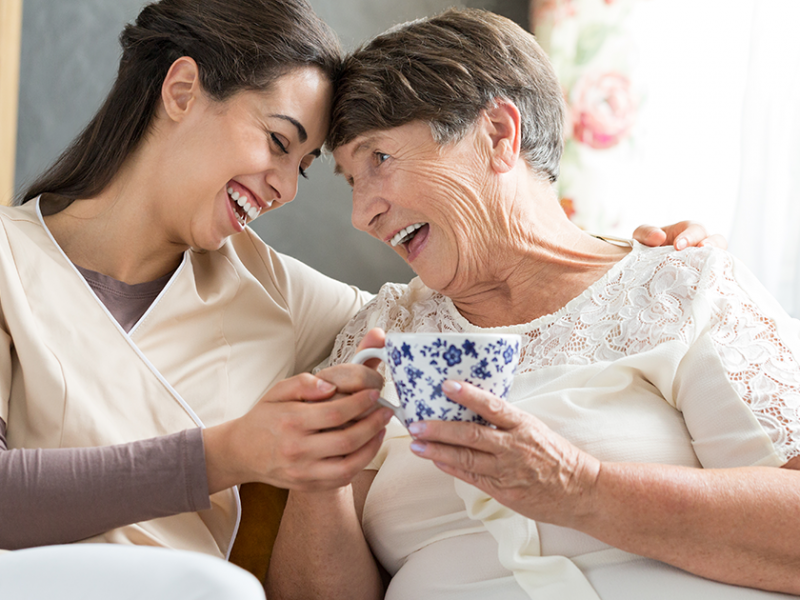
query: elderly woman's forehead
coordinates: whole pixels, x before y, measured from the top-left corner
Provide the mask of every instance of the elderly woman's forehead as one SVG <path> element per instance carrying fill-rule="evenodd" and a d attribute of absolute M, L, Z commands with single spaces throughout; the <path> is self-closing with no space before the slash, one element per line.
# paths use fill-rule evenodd
<path fill-rule="evenodd" d="M 358 136 L 346 144 L 339 146 L 332 152 L 335 159 L 334 173 L 340 175 L 344 173 L 344 168 L 341 163 L 350 159 L 355 159 L 360 155 L 368 151 L 373 147 L 380 132 L 373 131 L 366 134 Z"/>
<path fill-rule="evenodd" d="M 430 124 L 422 121 L 414 121 L 394 127 L 379 129 L 372 129 L 356 136 L 348 142 L 337 147 L 333 152 L 352 156 L 357 156 L 384 142 L 421 142 L 432 138 Z"/>

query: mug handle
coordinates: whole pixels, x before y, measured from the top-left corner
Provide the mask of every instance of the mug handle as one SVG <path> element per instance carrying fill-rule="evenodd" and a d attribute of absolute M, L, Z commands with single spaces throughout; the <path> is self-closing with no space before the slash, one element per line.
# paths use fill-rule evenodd
<path fill-rule="evenodd" d="M 353 364 L 364 364 L 367 360 L 376 359 L 386 362 L 386 355 L 385 348 L 367 348 L 357 353 L 350 361 Z M 390 409 L 394 415 L 401 423 L 405 423 L 405 419 L 403 413 L 402 408 L 390 402 L 382 397 L 378 397 L 377 401 L 380 405 Z"/>

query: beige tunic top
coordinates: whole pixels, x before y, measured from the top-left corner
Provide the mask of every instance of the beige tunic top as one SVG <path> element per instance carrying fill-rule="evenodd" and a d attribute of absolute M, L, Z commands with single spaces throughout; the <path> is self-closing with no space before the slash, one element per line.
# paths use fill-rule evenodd
<path fill-rule="evenodd" d="M 8 423 L 8 448 L 60 448 L 111 445 L 164 435 L 199 426 L 210 426 L 243 415 L 275 382 L 313 367 L 329 352 L 334 336 L 369 296 L 270 249 L 250 229 L 229 239 L 218 252 L 188 252 L 160 296 L 127 334 L 100 302 L 49 233 L 34 200 L 18 208 L 0 207 L 0 417 Z M 144 544 L 195 550 L 227 557 L 239 518 L 238 494 L 233 488 L 213 495 L 211 510 L 161 518 L 116 529 L 86 541 Z"/>
<path fill-rule="evenodd" d="M 495 328 L 489 331 L 521 334 L 525 347 L 508 401 L 535 415 L 574 444 L 601 460 L 645 462 L 712 468 L 758 465 L 778 467 L 800 452 L 800 342 L 797 325 L 742 265 L 727 253 L 712 249 L 645 249 L 635 243 L 633 250 L 602 278 L 558 311 L 525 324 Z M 696 577 L 654 561 L 615 549 L 578 531 L 532 521 L 506 508 L 484 493 L 439 471 L 433 464 L 410 453 L 408 432 L 394 418 L 372 468 L 379 469 L 366 498 L 362 527 L 374 553 L 393 577 L 386 599 L 418 598 L 578 600 L 646 598 L 676 597 L 698 599 L 767 598 L 773 594 L 736 588 Z M 364 332 L 376 325 L 390 331 L 485 331 L 464 320 L 450 300 L 414 280 L 407 286 L 387 284 L 338 337 L 330 362 L 348 362 Z M 398 402 L 390 380 L 382 392 L 388 400 Z M 644 589 L 633 587 L 632 581 L 643 581 Z"/>

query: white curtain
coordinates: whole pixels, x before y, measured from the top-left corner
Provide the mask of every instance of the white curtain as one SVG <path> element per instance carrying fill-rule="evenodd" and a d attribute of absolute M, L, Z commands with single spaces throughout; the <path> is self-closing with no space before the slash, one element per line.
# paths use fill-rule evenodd
<path fill-rule="evenodd" d="M 742 120 L 741 167 L 740 182 L 733 226 L 730 235 L 730 250 L 747 264 L 790 314 L 800 318 L 800 34 L 800 0 L 758 0 L 754 7 L 749 55 L 749 67 Z"/>

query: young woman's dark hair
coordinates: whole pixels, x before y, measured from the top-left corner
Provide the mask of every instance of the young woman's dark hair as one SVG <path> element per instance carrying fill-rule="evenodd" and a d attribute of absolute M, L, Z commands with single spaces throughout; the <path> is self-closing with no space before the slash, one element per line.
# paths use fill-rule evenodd
<path fill-rule="evenodd" d="M 50 168 L 26 190 L 19 203 L 24 203 L 48 191 L 70 201 L 94 196 L 104 189 L 147 132 L 160 98 L 162 83 L 172 63 L 182 56 L 189 56 L 197 62 L 204 91 L 219 102 L 242 90 L 265 90 L 273 81 L 297 66 L 315 66 L 335 82 L 341 63 L 341 49 L 334 33 L 314 12 L 305 0 L 163 0 L 145 6 L 134 23 L 126 26 L 120 36 L 122 52 L 117 78 L 102 107 L 84 130 Z"/>

